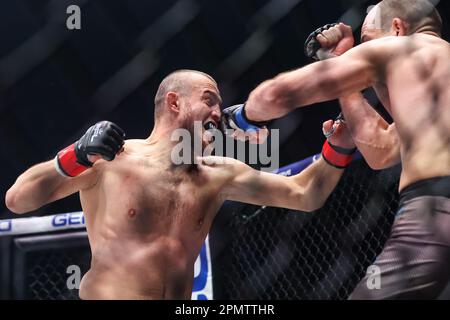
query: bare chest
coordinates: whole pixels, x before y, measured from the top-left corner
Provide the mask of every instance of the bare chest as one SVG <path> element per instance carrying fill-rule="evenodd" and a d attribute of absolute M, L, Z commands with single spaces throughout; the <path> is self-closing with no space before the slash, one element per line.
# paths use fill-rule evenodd
<path fill-rule="evenodd" d="M 105 210 L 109 217 L 114 217 L 114 224 L 120 220 L 122 227 L 134 233 L 141 233 L 148 234 L 177 232 L 181 230 L 191 231 L 202 230 L 205 225 L 210 223 L 218 207 L 217 194 L 207 177 L 203 176 L 195 170 L 188 172 L 166 165 L 154 160 L 136 157 L 123 157 L 115 160 L 105 168 L 101 182 L 98 187 L 102 200 L 105 204 Z"/>

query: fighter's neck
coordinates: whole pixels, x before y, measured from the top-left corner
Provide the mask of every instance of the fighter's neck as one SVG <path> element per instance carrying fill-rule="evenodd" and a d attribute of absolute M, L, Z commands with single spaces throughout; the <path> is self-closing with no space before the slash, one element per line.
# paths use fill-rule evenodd
<path fill-rule="evenodd" d="M 156 122 L 154 127 L 150 135 L 146 140 L 149 144 L 169 145 L 170 148 L 172 145 L 176 145 L 176 141 L 171 141 L 171 137 L 174 131 L 180 128 L 178 128 L 178 127 L 173 124 L 165 122 L 166 123 Z"/>
<path fill-rule="evenodd" d="M 183 164 L 175 164 L 179 161 L 174 161 L 171 156 L 177 156 L 177 153 L 173 154 L 175 147 L 180 144 L 180 141 L 175 139 L 173 142 L 171 138 L 173 131 L 180 128 L 173 128 L 161 126 L 155 126 L 155 127 L 151 134 L 148 138 L 144 140 L 145 143 L 152 147 L 152 156 L 156 156 L 162 159 L 166 159 L 172 163 L 173 169 L 177 169 L 191 173 L 197 170 L 197 167 L 194 163 L 195 154 L 192 154 L 189 158 L 189 163 Z"/>
<path fill-rule="evenodd" d="M 151 146 L 152 153 L 157 153 L 162 155 L 165 154 L 170 154 L 175 146 L 176 146 L 178 142 L 176 141 L 172 141 L 171 138 L 171 132 L 165 131 L 161 131 L 157 132 L 153 131 L 150 136 L 146 139 L 144 141 L 150 148 Z"/>
<path fill-rule="evenodd" d="M 414 34 L 424 34 L 434 36 L 440 38 L 442 37 L 435 31 L 431 30 L 430 29 L 428 26 L 424 26 L 424 27 L 418 29 Z"/>

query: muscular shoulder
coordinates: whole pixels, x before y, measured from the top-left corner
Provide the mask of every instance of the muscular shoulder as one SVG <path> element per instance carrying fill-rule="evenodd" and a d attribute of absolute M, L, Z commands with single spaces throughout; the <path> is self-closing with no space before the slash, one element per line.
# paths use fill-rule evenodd
<path fill-rule="evenodd" d="M 243 167 L 247 165 L 246 164 L 240 161 L 233 158 L 217 156 L 207 156 L 203 157 L 198 157 L 199 165 L 202 168 L 216 168 L 222 170 L 229 171 L 233 171 L 238 170 Z"/>
<path fill-rule="evenodd" d="M 139 139 L 128 139 L 130 140 L 125 140 L 124 148 L 126 151 L 133 152 L 138 152 L 143 149 L 141 148 L 149 144 L 146 144 L 145 140 Z"/>
<path fill-rule="evenodd" d="M 231 178 L 245 171 L 249 167 L 244 163 L 235 159 L 226 157 L 212 156 L 208 156 L 206 157 L 199 158 L 199 169 L 203 172 L 214 178 L 218 178 L 222 180 L 226 180 Z"/>
<path fill-rule="evenodd" d="M 397 55 L 405 53 L 409 42 L 409 37 L 395 37 L 391 36 L 389 37 L 385 37 L 374 40 L 369 41 L 362 44 L 349 51 L 349 53 L 353 50 L 357 54 L 362 56 L 366 59 L 376 64 L 382 63 L 387 59 L 391 59 Z"/>
<path fill-rule="evenodd" d="M 416 35 L 398 37 L 390 36 L 371 41 L 361 45 L 361 47 L 368 56 L 373 59 L 377 59 L 381 62 L 391 61 L 399 59 L 406 59 L 413 56 L 416 52 L 425 52 L 429 55 L 432 56 L 436 55 L 440 48 L 448 47 L 448 43 L 437 37 L 425 34 L 414 34 Z"/>
<path fill-rule="evenodd" d="M 130 156 L 137 155 L 141 152 L 142 148 L 142 144 L 144 140 L 126 140 L 124 144 L 124 150 L 116 155 L 114 160 L 110 161 L 105 161 L 107 160 L 101 159 L 97 160 L 91 170 L 96 172 L 97 175 L 100 175 L 109 170 L 113 170 L 119 165 L 124 161 L 130 161 Z"/>
<path fill-rule="evenodd" d="M 385 37 L 364 43 L 345 53 L 353 56 L 358 57 L 366 61 L 372 65 L 377 75 L 377 81 L 384 82 L 387 70 L 389 70 L 391 66 L 396 67 L 401 63 L 406 63 L 409 61 L 416 60 L 417 54 L 426 55 L 430 57 L 436 56 L 436 48 L 435 44 L 441 39 L 427 35 L 422 35 L 405 36 L 397 37 L 393 36 Z"/>

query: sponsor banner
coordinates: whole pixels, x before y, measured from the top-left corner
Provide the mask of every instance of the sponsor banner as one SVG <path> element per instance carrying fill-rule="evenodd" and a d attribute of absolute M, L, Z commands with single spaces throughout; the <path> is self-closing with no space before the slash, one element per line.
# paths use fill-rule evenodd
<path fill-rule="evenodd" d="M 75 212 L 71 213 L 59 214 L 49 216 L 25 218 L 21 218 L 6 220 L 0 220 L 0 236 L 2 236 L 42 233 L 70 229 L 79 229 L 85 227 L 85 220 L 82 212 Z"/>
<path fill-rule="evenodd" d="M 192 296 L 192 300 L 213 300 L 213 279 L 211 263 L 211 259 L 209 243 L 209 235 L 205 241 L 200 254 L 195 263 L 194 279 Z"/>

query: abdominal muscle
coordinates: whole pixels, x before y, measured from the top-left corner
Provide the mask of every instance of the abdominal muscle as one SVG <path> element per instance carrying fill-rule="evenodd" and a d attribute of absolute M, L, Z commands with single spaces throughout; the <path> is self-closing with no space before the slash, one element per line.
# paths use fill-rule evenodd
<path fill-rule="evenodd" d="M 140 242 L 133 239 L 122 239 L 102 241 L 104 243 L 97 243 L 98 250 L 93 250 L 91 268 L 83 277 L 80 287 L 80 299 L 190 299 L 192 286 L 194 261 L 189 257 L 180 242 L 166 237 L 155 238 L 152 242 Z"/>

